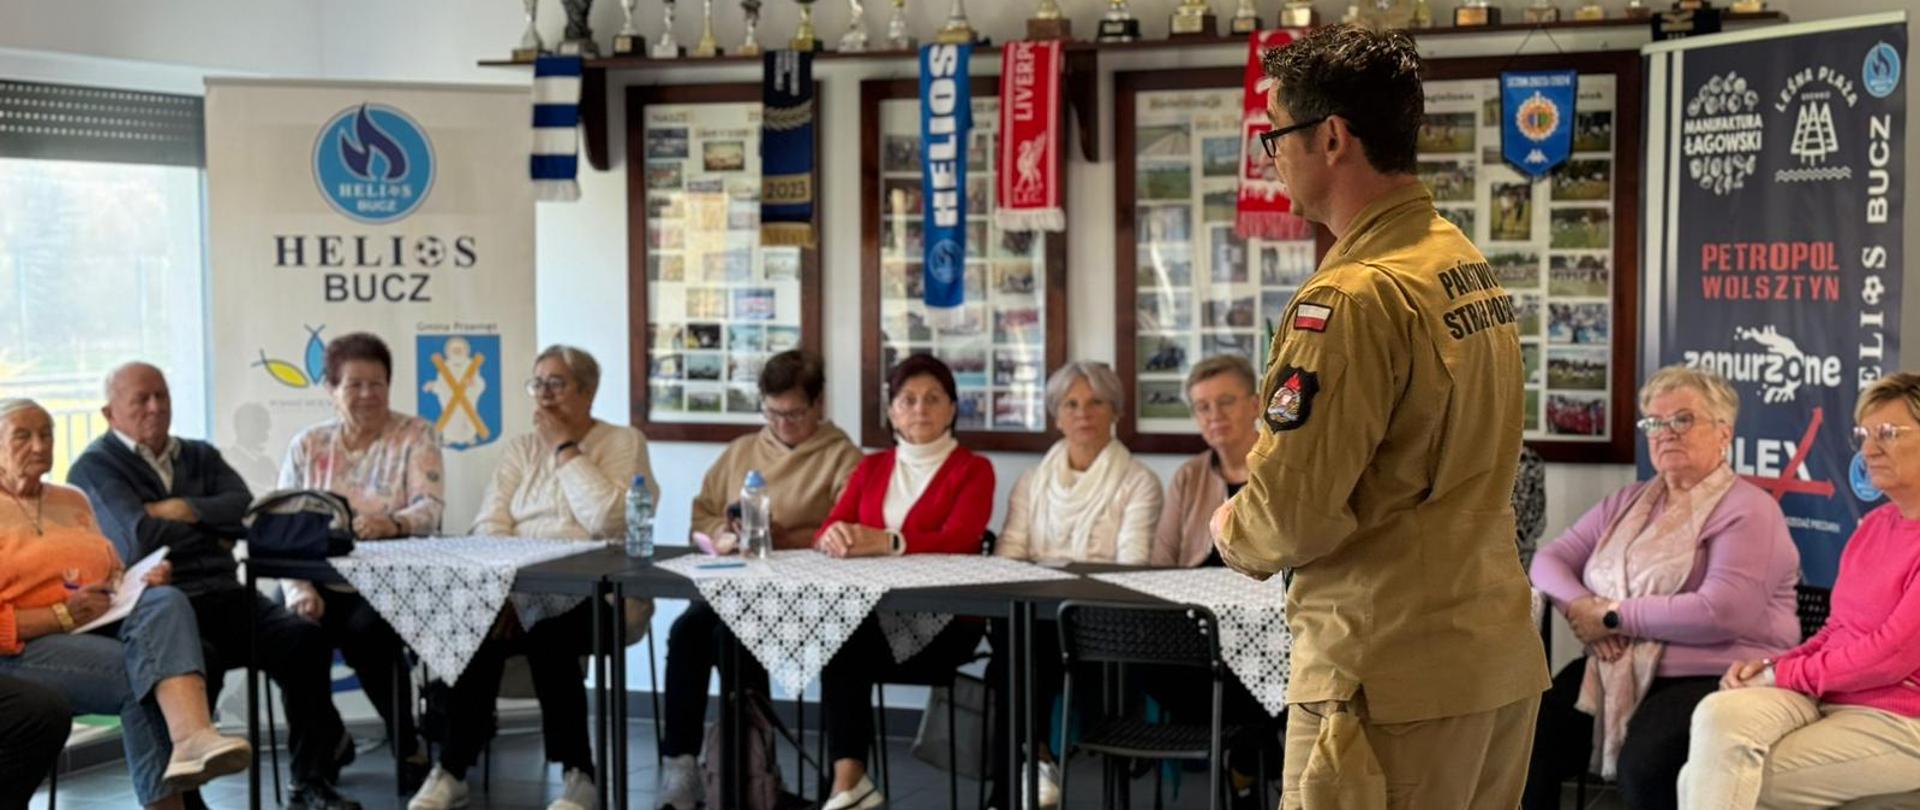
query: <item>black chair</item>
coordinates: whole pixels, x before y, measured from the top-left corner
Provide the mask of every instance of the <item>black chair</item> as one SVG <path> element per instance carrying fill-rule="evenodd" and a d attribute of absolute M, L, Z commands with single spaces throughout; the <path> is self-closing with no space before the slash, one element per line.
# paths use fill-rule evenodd
<path fill-rule="evenodd" d="M 1826 624 L 1830 609 L 1831 589 L 1799 584 L 1796 589 L 1797 614 L 1800 622 L 1803 642 L 1817 634 Z"/>
<path fill-rule="evenodd" d="M 1224 679 L 1232 676 L 1221 656 L 1217 619 L 1209 609 L 1196 605 L 1152 606 L 1070 602 L 1062 603 L 1057 621 L 1066 678 L 1062 690 L 1062 716 L 1073 717 L 1076 665 L 1101 664 L 1117 688 L 1107 689 L 1104 711 L 1083 718 L 1083 733 L 1061 756 L 1061 803 L 1068 804 L 1068 765 L 1074 751 L 1083 749 L 1106 756 L 1102 797 L 1104 806 L 1115 784 L 1125 793 L 1128 769 L 1115 767 L 1113 760 L 1206 760 L 1209 773 L 1209 807 L 1216 810 L 1230 800 L 1228 781 L 1221 778 L 1227 763 L 1226 741 L 1240 737 L 1245 729 L 1223 722 Z M 1152 723 L 1122 704 L 1127 665 L 1190 668 L 1207 674 L 1213 688 L 1210 723 Z M 1256 782 L 1264 793 L 1268 782 L 1263 771 Z"/>

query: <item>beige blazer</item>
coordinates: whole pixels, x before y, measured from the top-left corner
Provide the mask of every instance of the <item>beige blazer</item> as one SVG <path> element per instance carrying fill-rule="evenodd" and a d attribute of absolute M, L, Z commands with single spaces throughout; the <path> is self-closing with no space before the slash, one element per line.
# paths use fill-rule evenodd
<path fill-rule="evenodd" d="M 1207 450 L 1191 458 L 1177 470 L 1170 481 L 1149 557 L 1149 564 L 1158 567 L 1199 567 L 1214 550 L 1209 527 L 1211 516 L 1227 498 L 1227 483 L 1214 462 L 1214 451 Z"/>

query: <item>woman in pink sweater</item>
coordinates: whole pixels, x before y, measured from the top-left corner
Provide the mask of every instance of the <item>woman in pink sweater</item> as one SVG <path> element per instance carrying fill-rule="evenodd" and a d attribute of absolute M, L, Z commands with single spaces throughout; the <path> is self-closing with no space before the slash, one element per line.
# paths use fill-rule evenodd
<path fill-rule="evenodd" d="M 1862 452 L 1871 481 L 1892 502 L 1866 514 L 1844 550 L 1834 588 L 1829 621 L 1820 633 L 1782 656 L 1736 662 L 1721 679 L 1721 691 L 1703 701 L 1694 713 L 1689 759 L 1679 778 L 1683 808 L 1832 807 L 1864 797 L 1890 797 L 1893 806 L 1912 807 L 1920 790 L 1920 433 L 1920 375 L 1897 372 L 1864 389 L 1855 410 L 1854 445 Z"/>

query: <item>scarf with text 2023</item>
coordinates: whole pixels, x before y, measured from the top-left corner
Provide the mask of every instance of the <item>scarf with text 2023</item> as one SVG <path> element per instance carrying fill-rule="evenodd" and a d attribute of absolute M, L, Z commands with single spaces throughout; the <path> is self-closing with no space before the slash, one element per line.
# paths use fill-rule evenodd
<path fill-rule="evenodd" d="M 929 321 L 938 327 L 960 322 L 965 287 L 967 162 L 971 121 L 971 95 L 969 68 L 972 46 L 965 44 L 932 44 L 920 50 L 920 101 L 922 156 L 924 300 L 929 310 Z"/>
<path fill-rule="evenodd" d="M 1066 225 L 1060 184 L 1059 133 L 1062 41 L 1043 41 L 1014 41 L 1004 45 L 1000 86 L 1000 123 L 998 135 L 995 224 L 1004 231 L 1063 231 Z"/>
<path fill-rule="evenodd" d="M 811 73 L 812 52 L 777 50 L 764 53 L 762 134 L 761 141 L 761 245 L 766 246 L 796 246 L 810 248 L 816 246 L 815 211 L 815 87 Z"/>
<path fill-rule="evenodd" d="M 1291 202 L 1273 164 L 1259 141 L 1258 136 L 1273 129 L 1267 114 L 1268 87 L 1261 58 L 1267 51 L 1289 45 L 1296 38 L 1293 30 L 1254 31 L 1249 37 L 1249 49 L 1243 83 L 1242 147 L 1236 206 L 1236 233 L 1242 238 L 1260 238 L 1270 240 L 1293 240 L 1311 238 L 1311 224 L 1291 214 Z"/>

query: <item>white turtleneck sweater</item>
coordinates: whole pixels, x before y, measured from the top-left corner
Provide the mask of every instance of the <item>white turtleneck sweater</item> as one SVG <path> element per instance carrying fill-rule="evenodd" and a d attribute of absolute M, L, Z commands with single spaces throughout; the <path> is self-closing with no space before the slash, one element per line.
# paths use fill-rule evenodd
<path fill-rule="evenodd" d="M 915 445 L 902 440 L 896 449 L 894 464 L 883 504 L 884 528 L 890 532 L 898 532 L 912 507 L 925 492 L 934 476 L 958 445 L 950 432 L 927 444 Z"/>

